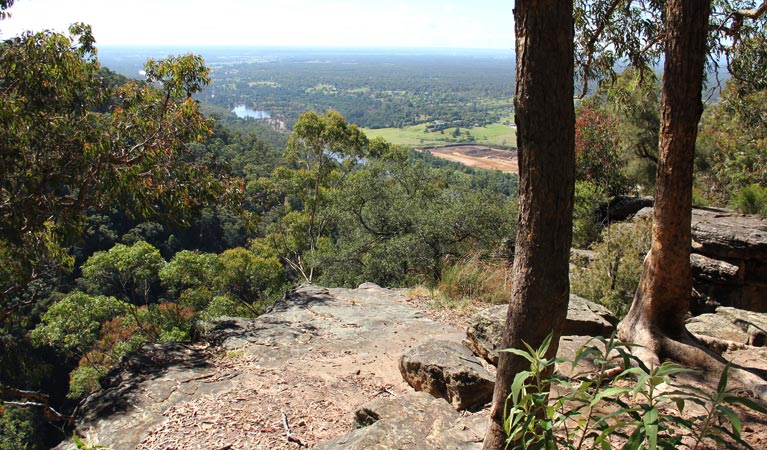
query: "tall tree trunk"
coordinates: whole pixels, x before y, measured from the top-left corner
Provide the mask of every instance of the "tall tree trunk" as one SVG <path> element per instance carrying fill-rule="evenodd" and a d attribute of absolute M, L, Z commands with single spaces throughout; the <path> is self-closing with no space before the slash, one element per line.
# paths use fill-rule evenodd
<path fill-rule="evenodd" d="M 619 327 L 620 339 L 631 341 L 644 346 L 641 355 L 646 362 L 657 362 L 663 354 L 664 337 L 679 340 L 686 336 L 684 320 L 688 310 L 692 286 L 692 280 L 690 267 L 692 186 L 693 164 L 698 125 L 702 110 L 701 96 L 705 61 L 707 28 L 710 10 L 710 0 L 667 0 L 666 5 L 666 43 L 661 105 L 661 122 L 651 249 L 644 262 L 642 276 L 630 311 Z"/>
<path fill-rule="evenodd" d="M 558 348 L 559 332 L 566 316 L 569 296 L 568 264 L 572 235 L 572 220 L 575 158 L 574 154 L 573 59 L 573 0 L 517 0 L 515 7 L 516 49 L 516 80 L 515 113 L 518 135 L 520 176 L 519 195 L 519 216 L 513 272 L 513 286 L 506 322 L 503 343 L 504 348 L 522 348 L 523 340 L 536 348 L 550 332 L 554 331 L 550 354 L 554 355 Z M 491 416 L 483 449 L 503 449 L 506 438 L 503 423 L 505 401 L 516 373 L 529 368 L 527 361 L 507 352 L 500 355 Z"/>

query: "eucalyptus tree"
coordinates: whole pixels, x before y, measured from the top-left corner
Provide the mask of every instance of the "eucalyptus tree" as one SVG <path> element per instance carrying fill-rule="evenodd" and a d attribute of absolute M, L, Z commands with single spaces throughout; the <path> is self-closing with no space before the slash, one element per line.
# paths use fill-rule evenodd
<path fill-rule="evenodd" d="M 549 354 L 556 353 L 569 299 L 569 255 L 572 238 L 572 221 L 575 167 L 575 116 L 573 103 L 574 85 L 574 27 L 573 0 L 518 0 L 514 10 L 517 64 L 516 73 L 515 114 L 519 152 L 519 207 L 515 255 L 512 272 L 512 290 L 502 343 L 503 348 L 522 348 L 525 341 L 536 347 L 553 329 L 554 335 Z M 528 361 L 511 353 L 501 352 L 499 360 L 491 415 L 483 449 L 502 449 L 507 445 L 504 425 L 506 400 L 515 375 L 526 369 Z"/>
<path fill-rule="evenodd" d="M 705 351 L 692 351 L 684 325 L 692 284 L 689 262 L 692 173 L 697 127 L 702 109 L 701 95 L 707 50 L 723 51 L 745 30 L 745 19 L 759 19 L 767 10 L 767 1 L 754 8 L 753 2 L 745 9 L 741 2 L 718 2 L 712 15 L 710 0 L 578 0 L 576 4 L 549 0 L 518 0 L 515 6 L 517 77 L 515 105 L 520 153 L 520 201 L 516 256 L 513 269 L 513 286 L 502 345 L 521 349 L 523 341 L 536 348 L 553 327 L 553 340 L 546 357 L 556 353 L 561 324 L 566 315 L 569 289 L 567 262 L 571 233 L 574 140 L 572 102 L 573 58 L 577 61 L 585 95 L 590 78 L 611 78 L 615 64 L 622 58 L 646 71 L 665 53 L 661 109 L 656 197 L 652 243 L 632 308 L 619 328 L 620 338 L 642 344 L 641 359 L 654 363 L 664 356 L 674 356 L 689 361 L 691 353 L 698 364 L 705 364 Z M 526 369 L 527 361 L 515 355 L 501 353 L 490 421 L 483 448 L 500 449 L 507 445 L 504 427 L 505 403 L 515 374 Z M 573 32 L 574 20 L 578 25 L 577 41 Z"/>
<path fill-rule="evenodd" d="M 209 72 L 200 57 L 189 55 L 146 63 L 146 80 L 129 82 L 114 88 L 100 69 L 94 38 L 88 25 L 76 24 L 65 34 L 49 31 L 27 32 L 0 43 L 0 260 L 0 377 L 0 401 L 7 405 L 22 398 L 21 405 L 37 405 L 58 419 L 45 394 L 20 390 L 12 386 L 34 387 L 36 366 L 31 356 L 28 332 L 44 312 L 61 273 L 74 266 L 68 247 L 81 239 L 87 209 L 104 210 L 118 206 L 135 217 L 160 216 L 182 224 L 201 206 L 236 193 L 238 185 L 194 162 L 187 144 L 201 141 L 210 134 L 210 122 L 201 114 L 192 95 L 209 82 Z M 13 1 L 0 1 L 0 15 L 4 17 Z"/>
<path fill-rule="evenodd" d="M 333 222 L 331 209 L 327 208 L 332 194 L 344 180 L 364 159 L 386 147 L 384 143 L 377 141 L 369 141 L 364 133 L 355 125 L 348 123 L 342 115 L 335 111 L 329 110 L 322 114 L 311 111 L 304 113 L 296 123 L 287 144 L 284 156 L 287 165 L 277 168 L 273 175 L 284 197 L 282 216 L 269 228 L 268 238 L 283 260 L 294 272 L 307 281 L 313 280 L 316 263 L 314 259 L 321 247 L 329 245 L 328 233 Z"/>
<path fill-rule="evenodd" d="M 45 269 L 66 266 L 71 260 L 63 249 L 79 238 L 83 228 L 86 208 L 105 209 L 118 205 L 133 217 L 162 217 L 182 224 L 197 208 L 225 196 L 229 186 L 224 178 L 215 176 L 205 167 L 192 161 L 187 144 L 204 139 L 210 132 L 210 123 L 199 111 L 192 95 L 209 82 L 208 71 L 200 57 L 190 55 L 147 62 L 147 81 L 131 81 L 113 91 L 102 78 L 90 26 L 72 25 L 69 36 L 52 32 L 26 33 L 0 44 L 0 228 L 0 252 L 16 267 L 0 280 L 0 320 L 16 309 L 29 281 L 40 278 Z"/>

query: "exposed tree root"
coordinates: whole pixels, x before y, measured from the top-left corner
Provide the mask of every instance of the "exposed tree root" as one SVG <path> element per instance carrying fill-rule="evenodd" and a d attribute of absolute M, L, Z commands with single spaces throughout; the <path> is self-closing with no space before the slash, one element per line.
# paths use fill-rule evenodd
<path fill-rule="evenodd" d="M 657 365 L 663 360 L 671 360 L 685 367 L 696 369 L 707 378 L 713 380 L 717 380 L 729 362 L 715 351 L 707 347 L 708 342 L 702 342 L 688 332 L 680 338 L 673 338 L 663 333 L 656 328 L 640 326 L 628 332 L 621 330 L 621 339 L 639 345 L 633 349 L 634 356 L 649 367 Z M 735 382 L 751 393 L 753 397 L 767 403 L 767 379 L 746 368 L 730 364 L 729 379 Z M 726 343 L 715 340 L 709 343 L 719 344 L 719 348 L 727 349 L 721 346 Z"/>

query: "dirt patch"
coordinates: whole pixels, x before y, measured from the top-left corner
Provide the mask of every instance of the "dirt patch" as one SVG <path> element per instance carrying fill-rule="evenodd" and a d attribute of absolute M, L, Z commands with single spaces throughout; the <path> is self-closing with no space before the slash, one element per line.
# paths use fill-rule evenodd
<path fill-rule="evenodd" d="M 429 151 L 435 156 L 444 159 L 464 164 L 470 167 L 479 168 L 487 170 L 498 170 L 505 173 L 518 173 L 517 151 L 489 147 L 478 145 L 462 145 L 458 146 L 449 146 L 425 149 Z"/>

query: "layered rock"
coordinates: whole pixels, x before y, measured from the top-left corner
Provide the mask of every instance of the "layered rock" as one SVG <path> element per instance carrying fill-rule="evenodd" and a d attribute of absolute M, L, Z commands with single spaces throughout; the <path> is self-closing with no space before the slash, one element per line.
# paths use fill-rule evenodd
<path fill-rule="evenodd" d="M 767 312 L 767 219 L 761 216 L 736 214 L 728 211 L 715 209 L 694 209 L 692 218 L 693 256 L 691 260 L 694 276 L 695 288 L 698 294 L 698 304 L 718 306 L 731 306 L 736 308 L 758 312 Z"/>
<path fill-rule="evenodd" d="M 687 329 L 694 334 L 701 336 L 709 336 L 721 341 L 760 347 L 767 345 L 767 313 L 757 313 L 729 307 L 718 307 L 715 313 L 703 314 L 692 318 L 687 321 Z"/>
<path fill-rule="evenodd" d="M 501 342 L 504 329 L 508 305 L 499 305 L 479 312 L 471 320 L 467 328 L 467 338 L 465 343 L 475 354 L 484 358 L 492 364 L 497 364 L 498 356 L 498 351 L 501 347 Z M 574 295 L 570 295 L 567 317 L 562 335 L 609 336 L 614 330 L 617 320 L 611 312 L 603 306 Z"/>
<path fill-rule="evenodd" d="M 494 387 L 494 376 L 482 365 L 481 360 L 474 355 L 469 349 L 459 342 L 429 339 L 404 354 L 400 359 L 399 367 L 403 377 L 416 391 L 424 391 L 435 397 L 444 399 L 451 403 L 456 409 L 478 409 L 491 401 Z"/>
<path fill-rule="evenodd" d="M 411 449 L 434 450 L 452 449 L 459 450 L 480 449 L 487 418 L 483 416 L 462 416 L 447 403 L 424 392 L 416 392 L 393 398 L 377 399 L 362 406 L 355 414 L 355 430 L 344 435 L 314 447 L 319 450 Z"/>
<path fill-rule="evenodd" d="M 463 330 L 434 321 L 405 301 L 403 292 L 366 284 L 357 289 L 327 289 L 310 285 L 301 286 L 280 301 L 267 313 L 255 319 L 221 318 L 211 324 L 204 336 L 212 345 L 172 344 L 148 345 L 129 355 L 105 382 L 105 389 L 92 396 L 80 409 L 77 432 L 87 440 L 113 449 L 194 448 L 285 448 L 286 438 L 280 417 L 283 412 L 287 415 L 293 433 L 310 447 L 346 432 L 339 426 L 370 398 L 403 397 L 414 391 L 403 380 L 397 366 L 401 354 L 421 343 L 426 336 L 460 345 Z M 429 400 L 412 401 L 414 409 L 407 411 L 409 401 L 403 402 L 398 413 L 408 418 L 410 431 L 397 431 L 403 436 L 415 436 L 418 441 L 435 442 L 431 448 L 465 448 L 465 442 L 475 442 L 476 436 L 452 431 L 459 414 L 445 401 L 423 393 Z M 442 405 L 444 419 L 437 419 L 435 405 Z M 59 449 L 74 449 L 72 441 L 60 444 Z M 438 428 L 432 421 L 444 422 L 444 427 Z M 440 433 L 447 435 L 427 437 L 430 432 Z"/>
<path fill-rule="evenodd" d="M 745 215 L 726 210 L 713 208 L 693 208 L 691 221 L 692 243 L 691 266 L 693 274 L 694 289 L 692 297 L 691 312 L 695 315 L 713 312 L 719 306 L 728 306 L 758 312 L 767 312 L 767 219 L 758 215 Z M 647 217 L 652 215 L 652 208 L 645 208 L 637 213 L 635 217 Z"/>

